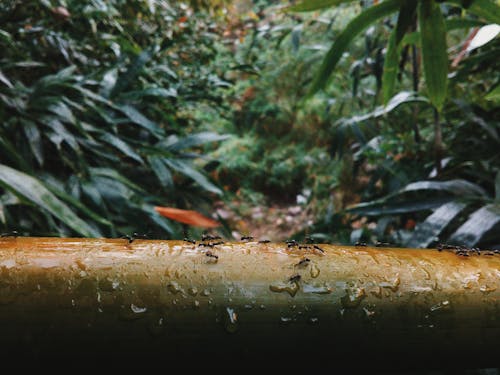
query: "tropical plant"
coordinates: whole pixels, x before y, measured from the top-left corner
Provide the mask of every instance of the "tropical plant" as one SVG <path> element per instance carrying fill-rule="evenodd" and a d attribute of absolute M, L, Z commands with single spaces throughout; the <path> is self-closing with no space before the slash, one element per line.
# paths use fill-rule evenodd
<path fill-rule="evenodd" d="M 221 195 L 221 190 L 208 179 L 205 173 L 203 152 L 205 145 L 222 140 L 226 137 L 210 132 L 196 132 L 199 125 L 190 115 L 190 109 L 201 103 L 221 101 L 223 88 L 229 86 L 210 63 L 221 47 L 216 44 L 217 26 L 202 10 L 193 17 L 193 9 L 186 5 L 161 2 L 128 1 L 92 2 L 66 1 L 64 7 L 46 0 L 27 4 L 17 1 L 0 4 L 0 47 L 3 51 L 0 68 L 0 221 L 5 229 L 27 234 L 52 235 L 115 236 L 135 232 L 152 232 L 156 235 L 180 236 L 181 227 L 158 215 L 154 208 L 158 204 L 204 211 L 211 194 Z"/>
<path fill-rule="evenodd" d="M 369 27 L 379 27 L 379 21 L 386 19 L 383 27 L 390 30 L 383 60 L 383 69 L 374 69 L 373 74 L 377 79 L 376 89 L 382 93 L 381 106 L 357 116 L 346 116 L 335 121 L 332 132 L 336 139 L 333 149 L 340 156 L 346 141 L 356 145 L 355 161 L 357 165 L 370 165 L 370 180 L 361 193 L 367 202 L 348 210 L 349 214 L 368 215 L 380 218 L 375 233 L 382 237 L 389 223 L 415 212 L 433 209 L 433 213 L 412 232 L 403 227 L 392 233 L 392 241 L 409 246 L 424 247 L 446 240 L 471 246 L 475 245 L 498 246 L 499 240 L 494 229 L 500 221 L 499 210 L 494 195 L 495 176 L 500 168 L 499 160 L 492 151 L 498 147 L 498 118 L 494 109 L 495 88 L 498 83 L 493 72 L 498 68 L 498 44 L 490 38 L 474 41 L 476 31 L 492 27 L 486 23 L 498 23 L 500 19 L 500 6 L 490 1 L 454 2 L 443 5 L 433 1 L 394 1 L 388 0 L 368 7 L 352 20 L 336 37 L 313 81 L 309 92 L 309 96 L 324 88 L 327 99 L 334 88 L 328 84 L 332 79 L 332 75 L 354 38 Z M 296 11 L 309 11 L 341 4 L 348 1 L 313 1 L 301 2 L 289 9 Z M 452 40 L 459 46 L 453 50 L 455 55 L 452 67 L 455 71 L 450 75 L 448 44 Z M 419 94 L 419 48 L 423 63 L 424 90 Z M 473 189 L 458 196 L 454 191 L 457 184 L 465 184 Z M 400 119 L 408 119 L 414 134 L 414 140 L 406 136 L 408 123 L 404 125 Z M 474 28 L 464 43 L 459 43 L 464 36 L 461 30 Z M 411 53 L 412 71 L 407 76 L 405 66 Z M 398 78 L 404 91 L 395 94 Z M 371 235 L 356 230 L 353 238 Z M 394 13 L 398 14 L 394 24 L 389 16 Z M 473 82 L 469 76 L 472 71 L 478 76 Z M 479 52 L 475 50 L 469 58 L 463 57 L 479 46 Z M 471 40 L 476 43 L 473 48 L 468 47 Z M 426 217 L 418 214 L 416 218 L 422 220 Z M 442 129 L 444 121 L 448 126 Z M 433 144 L 433 151 L 427 146 Z"/>

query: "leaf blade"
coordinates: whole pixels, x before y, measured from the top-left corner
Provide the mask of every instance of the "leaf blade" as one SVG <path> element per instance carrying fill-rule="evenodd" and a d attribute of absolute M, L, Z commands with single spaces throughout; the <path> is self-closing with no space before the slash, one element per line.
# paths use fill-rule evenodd
<path fill-rule="evenodd" d="M 424 74 L 428 95 L 431 102 L 439 112 L 442 110 L 447 94 L 448 57 L 446 39 L 446 29 L 444 19 L 439 6 L 434 0 L 428 1 L 420 1 L 418 9 L 418 16 L 422 49 L 422 57 Z"/>

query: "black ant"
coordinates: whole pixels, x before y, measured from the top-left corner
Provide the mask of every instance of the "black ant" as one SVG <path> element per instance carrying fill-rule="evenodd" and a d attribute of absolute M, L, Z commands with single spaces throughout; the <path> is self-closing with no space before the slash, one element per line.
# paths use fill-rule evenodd
<path fill-rule="evenodd" d="M 19 233 L 15 230 L 13 231 L 12 231 L 0 234 L 0 237 L 14 237 L 14 238 L 18 237 Z"/>
<path fill-rule="evenodd" d="M 208 257 L 218 260 L 219 257 L 211 252 L 212 251 L 208 251 L 204 254 Z"/>
<path fill-rule="evenodd" d="M 300 260 L 296 265 L 298 267 L 305 267 L 310 264 L 310 259 L 308 258 L 304 258 Z"/>
<path fill-rule="evenodd" d="M 217 241 L 219 242 L 215 242 L 210 245 L 214 246 L 224 244 L 224 241 Z"/>
<path fill-rule="evenodd" d="M 363 242 L 356 242 L 354 245 L 354 246 L 359 247 L 364 247 L 368 246 L 367 243 Z"/>
<path fill-rule="evenodd" d="M 252 236 L 242 236 L 241 239 L 241 241 L 251 241 L 255 238 Z"/>
<path fill-rule="evenodd" d="M 308 245 L 299 245 L 298 248 L 301 249 L 309 249 L 312 247 Z"/>
<path fill-rule="evenodd" d="M 300 274 L 296 274 L 294 275 L 289 278 L 289 282 L 294 283 L 296 283 L 300 281 L 301 277 L 301 275 Z"/>
<path fill-rule="evenodd" d="M 375 247 L 390 247 L 391 245 L 390 243 L 377 241 L 375 244 Z"/>
<path fill-rule="evenodd" d="M 317 245 L 314 245 L 313 248 L 321 252 L 322 253 L 326 252 L 325 251 Z"/>
<path fill-rule="evenodd" d="M 136 239 L 141 238 L 145 238 L 149 237 L 145 234 L 139 234 L 135 232 L 130 236 L 131 235 L 125 235 L 120 238 L 126 239 L 128 240 L 128 244 L 130 244 L 136 240 Z"/>
<path fill-rule="evenodd" d="M 288 248 L 294 247 L 299 245 L 298 244 L 296 240 L 288 240 L 286 241 Z"/>
<path fill-rule="evenodd" d="M 262 243 L 263 244 L 272 242 L 271 241 L 266 239 L 264 240 L 259 240 L 258 243 Z"/>
<path fill-rule="evenodd" d="M 196 244 L 196 241 L 188 238 L 184 238 L 183 241 L 194 244 Z"/>

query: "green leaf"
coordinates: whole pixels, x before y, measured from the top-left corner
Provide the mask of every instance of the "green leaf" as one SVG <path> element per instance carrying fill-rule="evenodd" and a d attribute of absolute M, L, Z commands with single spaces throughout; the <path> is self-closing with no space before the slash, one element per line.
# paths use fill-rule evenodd
<path fill-rule="evenodd" d="M 396 192 L 374 201 L 362 203 L 348 209 L 349 212 L 367 215 L 397 214 L 432 209 L 452 201 L 465 198 L 474 199 L 487 197 L 486 193 L 480 186 L 467 181 L 459 179 L 445 181 L 420 181 L 409 184 L 402 189 Z M 418 191 L 418 195 L 410 194 Z M 442 192 L 439 197 L 437 192 Z"/>
<path fill-rule="evenodd" d="M 431 102 L 439 112 L 441 111 L 447 96 L 447 88 L 448 58 L 446 40 L 446 29 L 443 16 L 441 12 L 440 7 L 434 0 L 419 1 L 418 14 L 421 40 L 423 67 L 428 96 Z"/>
<path fill-rule="evenodd" d="M 76 232 L 86 237 L 97 237 L 101 234 L 98 232 L 81 219 L 65 204 L 55 196 L 38 180 L 26 174 L 2 164 L 0 164 L 0 184 L 7 188 L 17 195 L 20 196 L 39 207 L 49 212 L 75 231 Z"/>
<path fill-rule="evenodd" d="M 304 12 L 313 11 L 326 8 L 335 6 L 344 3 L 354 1 L 352 0 L 305 0 L 300 3 L 287 8 L 286 9 L 287 11 L 298 12 Z"/>
<path fill-rule="evenodd" d="M 468 220 L 457 229 L 449 238 L 448 242 L 468 246 L 470 247 L 476 245 L 488 231 L 492 230 L 496 225 L 500 223 L 500 205 L 496 204 L 489 204 L 477 210 L 470 215 Z"/>
<path fill-rule="evenodd" d="M 435 241 L 440 234 L 449 224 L 467 205 L 463 203 L 454 201 L 438 207 L 430 216 L 429 215 L 423 223 L 418 224 L 411 238 L 406 242 L 405 246 L 415 248 L 425 248 Z"/>
<path fill-rule="evenodd" d="M 495 1 L 487 0 L 474 0 L 470 7 L 466 10 L 482 18 L 490 23 L 494 23 L 499 24 L 500 22 L 500 6 Z"/>
<path fill-rule="evenodd" d="M 167 165 L 195 181 L 203 188 L 208 191 L 212 192 L 219 195 L 222 195 L 222 191 L 208 180 L 206 177 L 196 170 L 190 165 L 184 161 L 180 160 L 167 159 L 165 158 L 164 160 Z"/>
<path fill-rule="evenodd" d="M 416 13 L 418 1 L 414 0 L 406 0 L 401 3 L 398 18 L 395 30 L 395 41 L 398 47 L 404 36 L 413 24 Z"/>
<path fill-rule="evenodd" d="M 498 171 L 495 178 L 495 202 L 500 203 L 500 171 Z"/>
<path fill-rule="evenodd" d="M 336 125 L 349 125 L 365 121 L 371 119 L 375 119 L 383 116 L 389 113 L 401 105 L 407 103 L 429 103 L 428 99 L 424 97 L 416 95 L 413 92 L 403 91 L 397 94 L 388 102 L 386 106 L 381 106 L 377 107 L 372 111 L 366 114 L 362 115 L 358 115 L 347 118 L 343 118 L 337 121 Z"/>
<path fill-rule="evenodd" d="M 129 67 L 126 72 L 119 76 L 115 84 L 110 93 L 110 97 L 114 97 L 119 94 L 127 88 L 137 77 L 143 68 L 146 63 L 150 61 L 153 55 L 150 49 L 141 52 Z"/>
<path fill-rule="evenodd" d="M 193 135 L 189 135 L 169 145 L 168 145 L 167 149 L 171 151 L 177 151 L 188 148 L 208 143 L 225 140 L 231 136 L 227 135 L 220 135 L 216 133 L 212 132 L 201 132 Z"/>
<path fill-rule="evenodd" d="M 171 174 L 169 170 L 166 166 L 163 160 L 164 158 L 157 156 L 148 156 L 147 158 L 150 165 L 153 171 L 162 185 L 163 186 L 169 188 L 173 186 L 173 179 Z"/>
<path fill-rule="evenodd" d="M 29 120 L 22 119 L 21 121 L 23 129 L 31 149 L 39 165 L 43 166 L 44 161 L 43 152 L 43 145 L 40 132 L 36 124 Z"/>
<path fill-rule="evenodd" d="M 134 190 L 138 192 L 145 193 L 145 192 L 142 188 L 119 173 L 115 169 L 107 168 L 89 168 L 90 175 L 109 178 L 107 179 L 115 180 Z"/>
<path fill-rule="evenodd" d="M 111 145 L 120 151 L 127 156 L 137 161 L 142 164 L 144 162 L 140 155 L 135 152 L 129 144 L 125 142 L 121 139 L 115 136 L 108 132 L 102 134 L 99 138 L 103 141 Z"/>
<path fill-rule="evenodd" d="M 500 84 L 499 84 L 485 96 L 485 99 L 488 100 L 496 102 L 500 102 Z"/>
<path fill-rule="evenodd" d="M 398 10 L 400 3 L 398 0 L 388 0 L 371 7 L 364 11 L 351 21 L 337 38 L 325 57 L 319 70 L 315 76 L 308 95 L 311 96 L 319 90 L 325 87 L 329 78 L 343 54 L 353 39 L 377 20 L 390 14 Z"/>
<path fill-rule="evenodd" d="M 163 132 L 156 123 L 152 121 L 147 118 L 135 108 L 129 105 L 122 105 L 116 107 L 124 114 L 134 123 L 138 125 L 143 127 L 151 132 L 153 134 L 160 136 Z"/>
<path fill-rule="evenodd" d="M 73 206 L 77 208 L 92 219 L 101 224 L 108 226 L 114 225 L 109 221 L 88 208 L 78 200 L 73 197 L 69 194 L 63 191 L 57 187 L 50 184 L 46 184 L 47 188 L 54 194 L 60 198 Z"/>
<path fill-rule="evenodd" d="M 445 22 L 447 31 L 466 28 L 471 28 L 475 27 L 484 26 L 485 22 L 479 20 L 460 18 L 455 18 L 453 19 L 447 19 Z"/>

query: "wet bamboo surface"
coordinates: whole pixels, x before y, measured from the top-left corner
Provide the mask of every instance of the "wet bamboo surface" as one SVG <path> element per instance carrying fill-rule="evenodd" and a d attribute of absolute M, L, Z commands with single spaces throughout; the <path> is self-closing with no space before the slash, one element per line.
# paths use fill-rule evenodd
<path fill-rule="evenodd" d="M 272 361 L 292 366 L 327 365 L 337 368 L 404 369 L 457 367 L 462 368 L 499 367 L 498 348 L 500 340 L 500 256 L 487 251 L 480 255 L 462 256 L 450 251 L 317 245 L 288 246 L 284 243 L 235 242 L 212 245 L 214 241 L 194 244 L 182 241 L 103 239 L 0 237 L 0 357 L 23 357 L 34 362 L 59 357 L 81 359 L 151 360 L 226 363 Z"/>

